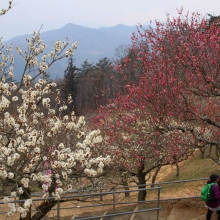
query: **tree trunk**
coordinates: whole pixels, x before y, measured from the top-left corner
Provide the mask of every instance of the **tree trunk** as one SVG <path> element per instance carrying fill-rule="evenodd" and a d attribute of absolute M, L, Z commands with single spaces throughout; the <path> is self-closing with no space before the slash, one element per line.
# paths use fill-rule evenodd
<path fill-rule="evenodd" d="M 54 199 L 56 198 L 50 200 L 46 200 L 39 205 L 36 209 L 38 211 L 32 216 L 33 217 L 29 219 L 31 220 L 39 220 L 46 216 L 47 213 L 57 204 L 57 200 Z M 52 171 L 53 175 L 52 177 L 52 181 L 51 185 L 48 189 L 49 196 L 51 197 L 53 192 L 55 191 L 56 185 L 56 180 L 55 173 L 57 172 Z"/>
<path fill-rule="evenodd" d="M 216 161 L 219 162 L 219 147 L 220 146 L 216 145 Z"/>
<path fill-rule="evenodd" d="M 37 208 L 37 212 L 32 216 L 31 220 L 39 220 L 46 216 L 46 215 L 57 203 L 58 202 L 54 199 L 52 200 L 48 200 L 40 204 Z"/>
<path fill-rule="evenodd" d="M 143 173 L 144 169 L 144 162 L 141 162 L 141 166 L 138 169 L 138 187 L 139 189 L 143 189 L 146 188 L 145 183 L 146 185 L 145 178 L 145 174 Z M 140 190 L 138 193 L 138 201 L 145 201 L 147 193 L 146 190 Z"/>
<path fill-rule="evenodd" d="M 129 190 L 129 187 L 127 179 L 127 174 L 123 175 L 125 174 L 122 173 L 126 171 L 123 169 L 119 169 L 121 175 L 122 181 L 122 183 L 124 190 Z M 125 197 L 129 197 L 130 196 L 130 192 L 125 192 Z"/>
<path fill-rule="evenodd" d="M 176 164 L 177 173 L 176 171 L 176 175 L 178 178 L 180 170 L 180 169 L 178 161 Z"/>
<path fill-rule="evenodd" d="M 201 153 L 201 157 L 199 158 L 204 159 L 205 149 L 207 148 L 201 148 L 199 149 Z"/>
<path fill-rule="evenodd" d="M 39 220 L 43 218 L 57 203 L 58 202 L 54 199 L 52 200 L 48 200 L 43 202 L 36 208 L 37 212 L 31 217 L 31 206 L 28 213 L 27 211 L 27 216 L 25 218 L 21 218 L 21 216 L 20 215 L 20 220 Z M 25 188 L 24 192 L 19 196 L 19 199 L 22 200 L 26 200 L 31 198 L 31 189 L 29 188 Z M 19 202 L 20 206 L 23 206 L 24 202 Z"/>
<path fill-rule="evenodd" d="M 154 185 L 154 184 L 156 180 L 156 178 L 161 168 L 161 166 L 158 166 L 156 169 L 156 170 L 152 178 L 152 184 L 151 186 L 153 189 Z"/>
<path fill-rule="evenodd" d="M 209 147 L 209 151 L 207 156 L 210 157 L 212 150 L 213 145 L 211 144 Z"/>
<path fill-rule="evenodd" d="M 129 186 L 127 181 L 123 181 L 123 186 L 124 190 L 129 190 Z M 130 196 L 130 192 L 125 192 L 125 197 L 129 197 Z"/>

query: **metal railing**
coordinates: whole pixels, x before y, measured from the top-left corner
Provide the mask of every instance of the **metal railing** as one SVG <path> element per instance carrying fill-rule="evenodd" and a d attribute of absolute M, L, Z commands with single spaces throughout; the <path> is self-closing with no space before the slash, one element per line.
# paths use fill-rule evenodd
<path fill-rule="evenodd" d="M 200 178 L 198 179 L 182 180 L 176 181 L 155 183 L 153 188 L 151 184 L 147 184 L 135 186 L 129 186 L 129 190 L 121 190 L 123 186 L 118 187 L 114 187 L 110 192 L 108 188 L 100 188 L 98 193 L 93 191 L 85 190 L 80 193 L 76 191 L 69 192 L 69 193 L 62 197 L 62 201 L 71 201 L 81 200 L 87 201 L 92 198 L 97 203 L 98 199 L 100 204 L 90 205 L 77 205 L 66 207 L 62 207 L 59 199 L 55 208 L 50 209 L 57 212 L 56 213 L 57 220 L 60 220 L 62 210 L 68 210 L 92 208 L 97 208 L 99 209 L 103 207 L 108 207 L 108 210 L 113 210 L 113 213 L 101 215 L 85 217 L 80 217 L 76 219 L 80 220 L 93 219 L 125 215 L 133 215 L 137 213 L 148 212 L 156 212 L 156 219 L 159 220 L 160 203 L 161 201 L 186 199 L 199 198 L 199 195 L 196 195 L 188 197 L 165 198 L 161 199 L 161 191 L 162 187 L 160 186 L 171 184 L 192 182 L 206 180 L 209 178 Z M 149 200 L 145 201 L 138 201 L 140 202 L 135 201 L 123 202 L 117 201 L 117 198 L 121 198 L 119 195 L 123 193 L 133 193 L 137 194 L 139 192 L 144 190 L 149 191 L 156 191 L 156 199 Z M 115 212 L 117 207 L 128 207 L 133 208 L 134 204 L 137 207 L 132 211 Z M 46 201 L 41 198 L 33 198 L 33 203 L 41 201 Z M 147 204 L 152 204 L 156 203 L 155 207 L 147 208 L 143 206 Z M 2 215 L 6 215 L 8 212 L 0 212 L 0 220 Z M 23 202 L 22 200 L 14 200 L 13 203 L 18 203 Z M 32 208 L 32 212 L 38 211 L 37 208 Z M 48 200 L 53 200 L 55 197 L 49 197 Z M 42 196 L 42 194 L 36 194 L 33 196 Z M 105 202 L 102 199 L 106 197 L 108 197 Z M 0 201 L 0 207 L 4 203 Z M 109 196 L 112 196 L 110 200 Z M 144 188 L 139 189 L 143 186 Z"/>
<path fill-rule="evenodd" d="M 84 219 L 93 219 L 107 217 L 124 215 L 137 213 L 144 212 L 148 212 L 157 211 L 157 220 L 159 220 L 159 212 L 160 208 L 159 204 L 160 198 L 160 191 L 161 187 L 157 186 L 153 188 L 146 188 L 146 185 L 139 185 L 139 187 L 145 187 L 140 189 L 136 187 L 138 186 L 132 186 L 128 188 L 136 188 L 138 189 L 122 190 L 118 190 L 123 187 L 116 187 L 111 191 L 105 191 L 109 189 L 103 188 L 101 190 L 102 192 L 97 193 L 91 192 L 93 193 L 88 193 L 82 192 L 84 193 L 79 194 L 76 192 L 71 192 L 75 195 L 66 195 L 62 197 L 62 201 L 66 200 L 67 202 L 77 200 L 85 198 L 85 202 L 89 198 L 93 198 L 93 200 L 100 200 L 101 196 L 103 198 L 107 196 L 112 196 L 111 200 L 110 198 L 107 199 L 111 202 L 103 202 L 103 204 L 90 205 L 88 206 L 82 205 L 78 205 L 66 207 L 61 207 L 61 204 L 59 200 L 57 200 L 57 204 L 56 208 L 51 209 L 56 210 L 57 220 L 60 220 L 60 216 L 61 210 L 70 209 L 83 209 L 91 207 L 94 208 L 100 208 L 108 206 L 109 208 L 113 210 L 113 213 L 102 215 L 78 218 L 76 218 L 81 220 Z M 158 202 L 156 207 L 150 208 L 144 208 L 136 210 L 130 211 L 116 212 L 116 208 L 118 207 L 125 206 L 137 205 L 146 203 L 146 201 L 141 201 L 121 202 L 117 201 L 117 198 L 119 194 L 126 193 L 136 193 L 142 191 L 146 191 L 144 190 L 151 191 L 157 191 Z M 34 204 L 35 203 L 40 201 L 44 201 L 44 199 L 40 198 L 33 198 L 32 200 Z M 17 203 L 24 202 L 24 200 L 15 200 L 10 202 L 14 203 Z M 36 212 L 38 208 L 32 208 L 31 212 Z M 8 213 L 6 212 L 0 212 L 0 215 L 5 215 Z M 46 199 L 51 200 L 55 199 L 53 198 L 55 197 L 49 197 Z M 1 202 L 0 203 L 0 207 L 5 203 Z"/>

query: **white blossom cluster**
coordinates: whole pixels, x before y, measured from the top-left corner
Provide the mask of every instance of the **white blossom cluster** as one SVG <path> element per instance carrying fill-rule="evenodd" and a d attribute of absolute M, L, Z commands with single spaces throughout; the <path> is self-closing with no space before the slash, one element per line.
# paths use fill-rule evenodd
<path fill-rule="evenodd" d="M 67 103 L 61 102 L 61 95 L 59 89 L 55 90 L 56 84 L 53 82 L 49 83 L 44 78 L 44 74 L 51 64 L 58 60 L 73 54 L 73 50 L 77 48 L 77 42 L 66 48 L 71 42 L 59 41 L 55 42 L 53 51 L 48 54 L 42 53 L 46 47 L 41 38 L 39 33 L 34 32 L 33 36 L 29 40 L 27 37 L 28 51 L 23 51 L 16 47 L 17 52 L 22 56 L 25 62 L 25 68 L 20 84 L 16 84 L 11 80 L 7 80 L 13 78 L 13 67 L 14 61 L 11 45 L 5 48 L 4 43 L 0 41 L 0 130 L 0 186 L 3 184 L 7 185 L 8 179 L 17 189 L 10 193 L 13 198 L 23 195 L 31 186 L 31 181 L 37 181 L 41 182 L 44 200 L 50 195 L 53 195 L 56 199 L 60 199 L 64 191 L 74 189 L 74 175 L 85 177 L 93 177 L 103 172 L 105 166 L 109 165 L 112 159 L 108 156 L 104 157 L 97 146 L 103 141 L 99 130 L 91 131 L 88 130 L 84 116 L 77 118 L 73 112 L 67 115 L 64 111 L 68 108 L 68 104 L 72 102 L 72 96 L 68 96 Z M 22 218 L 26 216 L 32 203 L 30 194 L 29 198 L 25 200 L 22 206 L 18 207 L 11 203 L 9 198 L 5 197 L 3 201 L 8 204 L 9 208 L 8 216 L 12 216 L 14 212 L 19 212 Z M 40 62 L 39 60 L 39 54 L 43 54 Z M 34 71 L 35 75 L 31 75 Z"/>
<path fill-rule="evenodd" d="M 0 74 L 1 78 L 0 83 L 1 83 L 0 88 L 0 95 L 4 95 L 3 94 L 6 96 L 11 95 L 8 90 L 8 87 L 11 86 L 11 89 L 15 89 L 14 84 L 13 82 L 11 85 L 10 85 L 6 83 L 5 84 L 6 78 L 11 79 L 14 77 L 13 73 L 14 57 L 12 53 L 11 55 L 12 50 L 12 46 L 10 43 L 7 48 L 4 43 L 0 37 Z"/>
<path fill-rule="evenodd" d="M 44 128 L 50 131 L 50 135 L 44 133 L 36 129 L 35 124 L 25 114 L 29 108 L 25 108 L 18 108 L 19 113 L 21 111 L 24 116 L 20 117 L 20 113 L 17 119 L 20 124 L 24 123 L 24 127 L 16 123 L 16 119 L 10 120 L 13 118 L 7 111 L 5 114 L 4 122 L 7 128 L 14 128 L 16 134 L 16 138 L 11 139 L 8 145 L 0 146 L 0 163 L 1 167 L 0 172 L 0 179 L 3 180 L 9 179 L 14 180 L 19 180 L 22 186 L 16 190 L 18 195 L 23 193 L 23 189 L 27 189 L 29 186 L 30 180 L 41 182 L 43 191 L 46 192 L 42 197 L 46 199 L 49 195 L 47 192 L 53 181 L 52 174 L 45 175 L 44 168 L 38 169 L 40 162 L 43 168 L 47 162 L 47 168 L 56 171 L 56 185 L 57 187 L 52 195 L 57 199 L 60 199 L 63 193 L 64 189 L 69 190 L 73 187 L 69 183 L 67 189 L 65 187 L 71 180 L 68 175 L 74 174 L 75 171 L 79 166 L 83 176 L 85 175 L 93 177 L 103 172 L 103 168 L 111 162 L 111 158 L 109 156 L 105 157 L 100 156 L 93 158 L 91 148 L 102 141 L 99 130 L 92 131 L 86 134 L 86 131 L 80 131 L 85 125 L 84 117 L 80 117 L 76 123 L 74 114 L 67 118 L 65 117 L 58 117 L 50 118 L 47 120 L 45 116 L 37 114 L 38 120 L 45 121 Z M 76 136 L 81 139 L 84 137 L 82 141 L 73 146 L 70 143 L 66 146 L 63 142 L 59 142 L 59 136 L 64 134 L 69 134 L 69 138 L 74 131 Z M 27 213 L 30 202 L 26 200 L 23 207 L 19 207 L 18 211 L 25 217 Z M 50 139 L 57 139 L 57 144 L 54 148 L 47 144 L 51 142 Z M 18 165 L 25 159 L 29 161 L 23 166 Z M 7 215 L 11 216 L 14 212 L 11 208 Z M 1 143 L 3 144 L 6 139 L 1 135 Z M 16 197 L 16 192 L 12 192 L 11 196 Z M 25 174 L 31 174 L 30 176 L 21 178 Z M 34 126 L 32 127 L 28 126 L 30 122 Z M 29 103 L 26 99 L 24 95 L 25 103 Z M 5 202 L 10 202 L 6 197 Z M 33 110 L 33 116 L 37 115 Z M 68 138 L 68 135 L 62 139 Z M 19 120 L 21 117 L 24 121 Z M 21 176 L 17 176 L 19 172 Z M 45 102 L 43 98 L 42 103 Z M 47 150 L 51 151 L 49 154 Z"/>
<path fill-rule="evenodd" d="M 10 199 L 8 197 L 4 197 L 3 201 L 5 202 L 3 203 L 8 203 L 9 211 L 7 214 L 9 217 L 14 215 L 14 213 L 19 212 L 21 217 L 21 218 L 25 218 L 27 216 L 27 212 L 28 212 L 32 204 L 32 199 L 27 199 L 24 203 L 23 207 L 20 207 L 16 208 L 15 203 L 10 203 Z"/>
<path fill-rule="evenodd" d="M 45 170 L 51 170 L 55 171 L 56 187 L 53 194 L 56 199 L 60 199 L 64 190 L 68 190 L 72 189 L 70 174 L 74 176 L 74 172 L 81 173 L 82 176 L 86 176 L 93 177 L 103 172 L 104 166 L 109 165 L 111 161 L 110 156 L 104 157 L 97 154 L 97 157 L 94 157 L 94 151 L 91 150 L 103 141 L 99 130 L 96 130 L 88 132 L 86 126 L 85 118 L 82 116 L 77 119 L 73 111 L 70 115 L 64 115 L 60 113 L 60 108 L 56 109 L 52 109 L 50 105 L 51 99 L 47 96 L 57 84 L 53 83 L 48 83 L 44 80 L 40 79 L 35 85 L 26 89 L 20 89 L 16 99 L 21 102 L 17 107 L 17 114 L 12 114 L 4 110 L 4 116 L 0 121 L 1 130 L 5 131 L 0 136 L 0 179 L 5 180 L 10 179 L 20 183 L 22 187 L 17 189 L 17 193 L 13 192 L 13 196 L 19 195 L 30 186 L 30 181 L 38 181 L 42 183 L 42 188 L 45 193 L 43 197 L 46 198 L 49 196 L 48 191 L 53 182 L 53 174 L 45 174 Z M 20 207 L 18 211 L 24 216 L 27 214 L 28 202 L 23 204 L 27 207 Z M 11 208 L 8 215 L 12 215 L 14 213 Z M 8 102 L 12 106 L 16 102 Z M 39 103 L 43 104 L 40 109 Z M 73 139 L 75 142 L 74 146 L 72 143 Z M 11 136 L 7 137 L 10 132 Z"/>

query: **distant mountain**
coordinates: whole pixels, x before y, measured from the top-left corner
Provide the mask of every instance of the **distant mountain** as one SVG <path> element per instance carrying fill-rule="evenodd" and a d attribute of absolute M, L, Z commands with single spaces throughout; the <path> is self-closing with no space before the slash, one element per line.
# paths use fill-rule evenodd
<path fill-rule="evenodd" d="M 97 30 L 99 30 L 106 33 L 114 34 L 122 36 L 131 36 L 132 32 L 136 32 L 137 31 L 137 27 L 135 26 L 126 26 L 122 24 L 118 24 L 118 25 L 111 27 L 101 27 Z"/>
<path fill-rule="evenodd" d="M 44 51 L 47 53 L 53 49 L 54 42 L 58 40 L 63 40 L 67 38 L 72 42 L 79 41 L 78 48 L 74 53 L 75 64 L 78 68 L 87 59 L 91 63 L 95 64 L 98 60 L 102 58 L 107 57 L 111 59 L 114 55 L 114 51 L 119 45 L 126 44 L 131 44 L 131 38 L 132 32 L 137 32 L 137 28 L 134 26 L 126 26 L 122 24 L 117 25 L 112 27 L 101 27 L 97 29 L 91 28 L 70 23 L 59 29 L 48 31 L 41 34 L 42 39 L 46 44 L 48 48 Z M 67 60 L 62 60 L 53 65 L 49 70 L 51 77 L 63 77 L 64 70 L 66 69 L 67 64 Z M 16 46 L 20 47 L 22 51 L 27 50 L 27 43 L 25 39 L 32 35 L 26 35 L 22 36 L 17 36 L 4 43 L 6 44 L 13 43 L 14 48 Z M 14 51 L 15 59 L 15 65 L 14 70 L 15 78 L 19 79 L 22 73 L 24 62 L 20 56 Z"/>

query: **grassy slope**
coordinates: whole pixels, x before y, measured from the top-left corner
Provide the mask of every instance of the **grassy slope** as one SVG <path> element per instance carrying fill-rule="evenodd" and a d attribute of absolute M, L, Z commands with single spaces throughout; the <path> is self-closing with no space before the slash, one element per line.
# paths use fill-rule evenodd
<path fill-rule="evenodd" d="M 200 151 L 196 151 L 194 156 L 180 164 L 181 166 L 180 175 L 176 177 L 176 167 L 167 166 L 162 168 L 158 175 L 156 182 L 159 183 L 165 182 L 185 180 L 203 178 L 208 178 L 211 173 L 215 173 L 220 175 L 220 169 L 219 165 L 209 158 L 208 159 L 207 154 L 204 159 L 200 158 L 201 154 Z M 193 196 L 199 196 L 202 187 L 206 182 L 206 180 L 199 180 L 201 181 L 196 181 L 185 183 L 175 183 L 164 185 L 160 185 L 162 186 L 161 193 L 161 198 L 173 198 Z M 156 198 L 156 192 L 148 192 L 148 198 Z"/>
<path fill-rule="evenodd" d="M 201 155 L 200 151 L 196 151 L 198 152 L 195 152 L 194 156 L 185 161 L 180 164 L 181 165 L 181 169 L 179 177 L 176 177 L 176 169 L 174 166 L 173 172 L 170 173 L 161 180 L 164 181 L 171 181 L 189 179 L 199 178 L 203 178 L 210 177 L 208 176 L 212 173 L 215 173 L 220 175 L 220 169 L 219 165 L 205 155 L 205 158 L 203 159 L 199 158 L 201 157 Z M 213 155 L 212 155 L 213 157 L 215 156 Z"/>

